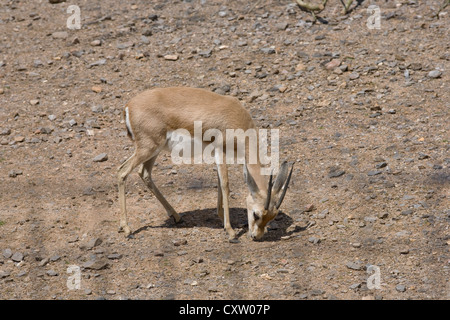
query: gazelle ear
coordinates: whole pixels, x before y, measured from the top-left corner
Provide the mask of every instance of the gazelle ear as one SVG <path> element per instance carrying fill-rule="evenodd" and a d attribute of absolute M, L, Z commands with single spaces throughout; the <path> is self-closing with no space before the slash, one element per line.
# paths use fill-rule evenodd
<path fill-rule="evenodd" d="M 276 203 L 275 207 L 278 209 L 281 205 L 286 194 L 290 181 L 292 175 L 293 169 L 294 164 L 292 164 L 292 166 L 288 176 L 287 177 L 285 182 L 280 196 L 277 203 Z"/>
<path fill-rule="evenodd" d="M 288 174 L 289 164 L 286 162 L 288 161 L 284 161 L 281 166 L 276 179 L 273 186 L 273 192 L 274 194 L 278 194 L 279 193 L 287 178 Z"/>
<path fill-rule="evenodd" d="M 253 178 L 249 172 L 246 164 L 244 164 L 243 168 L 244 174 L 244 178 L 249 189 L 252 195 L 253 196 L 259 193 L 259 189 L 256 183 Z"/>

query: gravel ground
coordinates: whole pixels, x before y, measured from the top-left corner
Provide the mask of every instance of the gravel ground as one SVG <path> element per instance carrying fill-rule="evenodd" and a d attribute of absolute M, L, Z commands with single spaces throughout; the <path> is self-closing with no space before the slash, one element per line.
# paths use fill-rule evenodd
<path fill-rule="evenodd" d="M 348 15 L 342 15 L 340 1 L 330 1 L 315 24 L 310 14 L 289 1 L 215 1 L 209 0 L 161 1 L 71 1 L 55 4 L 44 1 L 0 1 L 0 299 L 450 299 L 449 164 L 449 26 L 448 7 L 436 15 L 443 1 L 358 1 Z M 216 212 L 217 183 L 215 167 L 206 165 L 173 165 L 168 153 L 160 156 L 153 172 L 155 183 L 184 220 L 176 226 L 134 172 L 127 181 L 127 203 L 133 238 L 127 239 L 118 231 L 119 209 L 117 195 L 116 168 L 134 152 L 122 116 L 123 105 L 133 96 L 144 89 L 168 86 L 201 87 L 239 98 L 261 128 L 280 128 L 281 160 L 295 161 L 291 185 L 279 214 L 260 243 L 248 239 L 245 202 L 247 192 L 240 165 L 230 166 L 232 225 L 239 234 L 239 243 L 229 243 Z M 67 29 L 68 5 L 80 6 L 81 30 Z M 380 29 L 370 29 L 366 24 L 371 3 L 380 6 Z"/>

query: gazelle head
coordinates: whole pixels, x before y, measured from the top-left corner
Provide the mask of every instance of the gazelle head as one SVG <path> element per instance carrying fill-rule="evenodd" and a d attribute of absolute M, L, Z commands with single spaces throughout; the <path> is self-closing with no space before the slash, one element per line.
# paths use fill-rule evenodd
<path fill-rule="evenodd" d="M 247 198 L 247 208 L 249 232 L 250 237 L 254 240 L 259 240 L 264 234 L 266 230 L 266 225 L 277 216 L 278 212 L 286 193 L 291 177 L 293 169 L 293 164 L 288 174 L 289 164 L 285 161 L 284 161 L 274 182 L 272 173 L 269 178 L 266 190 L 261 190 L 248 170 L 247 165 L 244 165 L 244 176 L 250 192 Z"/>

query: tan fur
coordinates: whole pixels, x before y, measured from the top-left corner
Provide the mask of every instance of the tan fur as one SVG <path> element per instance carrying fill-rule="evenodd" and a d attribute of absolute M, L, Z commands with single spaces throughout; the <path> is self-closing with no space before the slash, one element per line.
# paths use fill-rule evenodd
<path fill-rule="evenodd" d="M 226 129 L 241 129 L 245 130 L 256 127 L 250 115 L 236 98 L 217 94 L 203 89 L 178 87 L 153 89 L 143 92 L 131 99 L 127 104 L 129 119 L 134 137 L 135 153 L 121 165 L 118 172 L 119 200 L 121 212 L 120 226 L 127 236 L 132 232 L 128 225 L 125 200 L 125 181 L 128 175 L 133 169 L 142 164 L 142 169 L 139 174 L 149 188 L 165 208 L 168 214 L 173 216 L 177 223 L 181 218 L 162 195 L 154 184 L 151 178 L 152 167 L 158 154 L 165 147 L 167 132 L 179 129 L 187 129 L 193 137 L 194 131 L 194 121 L 202 121 L 203 132 L 209 129 L 217 129 L 222 131 L 224 138 Z M 235 237 L 235 233 L 231 226 L 229 216 L 229 184 L 226 164 L 218 164 L 218 213 L 231 240 Z M 259 164 L 248 165 L 248 170 L 260 190 L 267 188 L 267 179 L 259 173 L 261 168 Z M 261 200 L 264 198 L 264 191 L 261 191 Z M 226 148 L 224 139 L 224 153 Z M 255 200 L 260 205 L 259 201 Z"/>

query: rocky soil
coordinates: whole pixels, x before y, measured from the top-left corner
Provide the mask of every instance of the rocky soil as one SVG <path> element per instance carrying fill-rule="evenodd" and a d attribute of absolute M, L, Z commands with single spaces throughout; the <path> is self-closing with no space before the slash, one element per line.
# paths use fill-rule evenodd
<path fill-rule="evenodd" d="M 82 0 L 65 2 L 0 0 L 0 299 L 449 299 L 450 242 L 449 39 L 448 7 L 436 16 L 443 1 L 357 1 L 348 15 L 342 15 L 341 1 L 330 1 L 317 23 L 292 1 L 135 0 L 131 2 Z M 252 242 L 247 236 L 245 201 L 247 193 L 240 165 L 230 166 L 232 224 L 239 234 L 239 243 L 230 243 L 216 214 L 217 186 L 215 167 L 206 165 L 174 166 L 168 153 L 160 156 L 153 172 L 155 183 L 184 219 L 176 226 L 134 172 L 127 181 L 127 202 L 133 237 L 127 240 L 118 230 L 119 210 L 117 198 L 116 168 L 134 152 L 126 133 L 121 109 L 130 98 L 144 89 L 168 86 L 201 87 L 239 98 L 261 128 L 280 128 L 281 158 L 295 162 L 293 178 L 281 212 L 261 242 Z M 81 30 L 67 28 L 68 8 L 72 3 L 80 7 Z M 381 7 L 380 29 L 371 29 L 366 25 L 371 3 Z M 68 267 L 77 265 L 81 279 L 78 288 L 67 284 L 78 274 Z M 371 284 L 377 274 L 381 284 L 375 288 Z"/>

